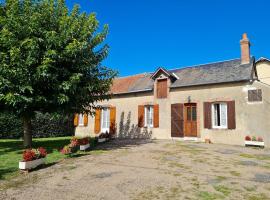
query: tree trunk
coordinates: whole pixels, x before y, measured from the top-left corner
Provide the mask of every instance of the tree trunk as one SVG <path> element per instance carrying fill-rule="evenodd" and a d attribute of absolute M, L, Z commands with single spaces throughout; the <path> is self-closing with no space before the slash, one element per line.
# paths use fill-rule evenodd
<path fill-rule="evenodd" d="M 27 148 L 31 148 L 32 146 L 32 133 L 31 118 L 27 116 L 23 116 L 23 121 L 24 137 L 24 147 Z"/>

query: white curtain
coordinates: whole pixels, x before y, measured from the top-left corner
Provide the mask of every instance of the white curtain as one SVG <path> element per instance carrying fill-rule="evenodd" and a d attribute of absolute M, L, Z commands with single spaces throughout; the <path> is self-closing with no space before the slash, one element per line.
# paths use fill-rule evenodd
<path fill-rule="evenodd" d="M 83 121 L 83 114 L 79 114 L 79 125 L 83 125 L 84 124 Z"/>
<path fill-rule="evenodd" d="M 110 125 L 110 112 L 108 108 L 104 108 L 102 111 L 102 128 L 104 129 L 108 129 Z"/>
<path fill-rule="evenodd" d="M 146 106 L 145 109 L 145 125 L 149 127 L 153 126 L 153 106 Z"/>
<path fill-rule="evenodd" d="M 221 104 L 220 105 L 220 123 L 221 127 L 227 127 L 227 104 L 223 103 Z"/>

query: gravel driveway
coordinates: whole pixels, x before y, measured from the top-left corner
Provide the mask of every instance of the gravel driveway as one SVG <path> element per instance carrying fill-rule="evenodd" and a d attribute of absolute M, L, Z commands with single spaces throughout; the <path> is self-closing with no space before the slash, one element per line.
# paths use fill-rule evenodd
<path fill-rule="evenodd" d="M 0 199 L 59 199 L 100 199 L 121 200 L 131 199 L 136 200 L 159 199 L 239 199 L 261 199 L 265 200 L 270 198 L 270 151 L 267 149 L 258 149 L 216 144 L 210 144 L 186 142 L 177 142 L 169 140 L 155 140 L 151 141 L 141 140 L 114 140 L 102 145 L 90 155 L 86 155 L 81 157 L 68 159 L 49 167 L 35 171 L 12 180 L 0 183 Z"/>

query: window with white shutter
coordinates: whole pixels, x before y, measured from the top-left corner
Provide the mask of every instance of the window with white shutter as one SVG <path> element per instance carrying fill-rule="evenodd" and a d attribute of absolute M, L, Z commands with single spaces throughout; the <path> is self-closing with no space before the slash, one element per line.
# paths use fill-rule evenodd
<path fill-rule="evenodd" d="M 227 103 L 213 103 L 212 106 L 212 128 L 227 128 L 228 126 L 227 108 Z"/>

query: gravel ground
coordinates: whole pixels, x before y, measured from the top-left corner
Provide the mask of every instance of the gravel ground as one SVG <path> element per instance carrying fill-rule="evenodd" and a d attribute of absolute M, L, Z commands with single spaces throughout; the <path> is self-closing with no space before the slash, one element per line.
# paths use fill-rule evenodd
<path fill-rule="evenodd" d="M 86 155 L 81 157 L 66 159 L 59 163 L 18 177 L 12 180 L 0 182 L 0 199 L 38 199 L 42 200 L 49 199 L 97 199 L 124 200 L 129 199 L 136 200 L 159 199 L 206 199 L 245 199 L 256 200 L 261 199 L 265 200 L 270 198 L 270 149 L 259 149 L 217 144 L 209 144 L 185 142 L 176 142 L 169 140 L 164 141 L 160 140 L 146 141 L 148 140 L 115 140 L 99 146 L 99 150 L 93 151 L 92 155 Z"/>

